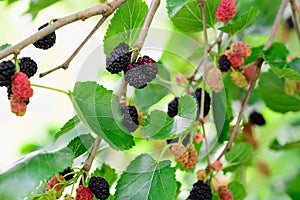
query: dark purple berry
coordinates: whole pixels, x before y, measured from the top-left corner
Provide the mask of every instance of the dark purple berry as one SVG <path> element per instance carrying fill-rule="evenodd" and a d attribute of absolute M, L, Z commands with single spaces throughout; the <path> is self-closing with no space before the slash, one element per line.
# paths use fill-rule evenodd
<path fill-rule="evenodd" d="M 261 113 L 259 113 L 255 111 L 253 111 L 250 115 L 250 121 L 254 124 L 258 125 L 259 126 L 265 125 L 265 123 L 266 123 L 264 118 Z"/>
<path fill-rule="evenodd" d="M 171 101 L 168 105 L 168 110 L 167 114 L 171 117 L 172 117 L 172 118 L 178 114 L 178 110 L 179 98 L 177 97 L 175 97 L 174 100 Z"/>
<path fill-rule="evenodd" d="M 89 181 L 88 185 L 89 189 L 90 189 L 97 199 L 104 200 L 106 200 L 110 195 L 109 189 L 109 185 L 108 183 L 104 178 L 100 177 L 92 176 Z"/>
<path fill-rule="evenodd" d="M 32 77 L 37 71 L 37 67 L 38 69 L 36 62 L 29 57 L 24 57 L 19 60 L 20 62 L 20 71 L 24 73 L 28 76 L 28 78 Z"/>
<path fill-rule="evenodd" d="M 55 32 L 53 32 L 49 34 L 44 37 L 33 43 L 33 45 L 37 48 L 45 50 L 51 48 L 56 42 L 56 36 Z M 45 23 L 45 24 L 38 28 L 38 30 L 40 30 L 48 26 L 49 24 L 50 23 Z"/>
<path fill-rule="evenodd" d="M 13 62 L 9 60 L 10 61 L 4 61 L 0 63 L 0 86 L 8 86 L 10 85 L 12 80 L 12 76 L 14 75 L 16 70 L 15 71 L 15 66 Z"/>
<path fill-rule="evenodd" d="M 209 185 L 209 184 L 203 182 L 203 181 L 200 180 L 193 184 L 193 187 L 187 199 L 188 200 L 212 200 L 212 191 Z"/>
<path fill-rule="evenodd" d="M 138 113 L 136 108 L 134 107 L 136 106 L 121 106 L 121 110 L 124 117 L 123 124 L 130 132 L 134 132 L 138 127 L 139 123 L 138 118 Z"/>
<path fill-rule="evenodd" d="M 228 60 L 226 55 L 222 55 L 219 59 L 219 69 L 223 72 L 227 72 L 230 68 L 231 64 L 229 60 Z"/>

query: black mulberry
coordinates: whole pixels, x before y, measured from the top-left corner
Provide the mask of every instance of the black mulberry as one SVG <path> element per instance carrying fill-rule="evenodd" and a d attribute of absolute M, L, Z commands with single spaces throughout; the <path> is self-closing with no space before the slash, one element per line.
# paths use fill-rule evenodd
<path fill-rule="evenodd" d="M 110 54 L 106 59 L 106 68 L 110 73 L 115 74 L 116 74 L 122 71 L 122 70 L 126 70 L 127 67 L 130 62 L 131 58 L 132 52 L 130 52 L 130 48 L 126 43 L 122 42 L 117 47 L 116 46 Z"/>
<path fill-rule="evenodd" d="M 230 68 L 231 64 L 226 55 L 222 55 L 219 59 L 219 69 L 223 72 L 227 72 Z"/>
<path fill-rule="evenodd" d="M 208 115 L 210 109 L 211 99 L 209 95 L 210 94 L 205 91 L 204 108 L 204 115 L 203 115 L 204 117 Z M 192 95 L 195 97 L 196 97 L 198 107 L 197 112 L 197 118 L 198 118 L 200 114 L 201 104 L 201 98 L 202 88 L 197 88 L 194 94 Z"/>
<path fill-rule="evenodd" d="M 0 86 L 8 86 L 10 85 L 12 80 L 12 76 L 14 75 L 16 70 L 15 71 L 15 66 L 13 62 L 9 60 L 10 61 L 4 61 L 0 63 Z"/>
<path fill-rule="evenodd" d="M 109 185 L 107 181 L 104 178 L 100 177 L 92 176 L 89 181 L 88 186 L 97 199 L 104 200 L 106 200 L 110 195 L 109 189 Z"/>
<path fill-rule="evenodd" d="M 24 57 L 19 60 L 20 62 L 20 71 L 24 73 L 28 76 L 28 78 L 32 77 L 37 71 L 37 67 L 38 69 L 36 62 L 29 57 Z"/>
<path fill-rule="evenodd" d="M 69 167 L 67 168 L 62 172 L 60 174 L 64 176 L 65 180 L 67 181 L 71 180 L 74 176 L 74 175 L 75 174 L 71 173 L 75 171 Z"/>
<path fill-rule="evenodd" d="M 52 47 L 56 42 L 56 36 L 55 32 L 53 32 L 49 34 L 35 42 L 33 44 L 36 48 L 40 48 L 41 49 L 46 50 Z M 38 30 L 40 30 L 48 26 L 49 24 L 50 23 L 45 23 L 45 24 L 38 28 Z"/>
<path fill-rule="evenodd" d="M 122 112 L 124 117 L 123 125 L 131 132 L 133 132 L 137 129 L 139 124 L 138 117 L 138 113 L 136 108 L 134 107 L 136 106 L 122 106 L 121 109 Z"/>
<path fill-rule="evenodd" d="M 171 117 L 173 117 L 177 115 L 178 114 L 178 110 L 179 98 L 177 97 L 175 97 L 174 100 L 171 101 L 168 105 L 168 110 L 167 114 Z"/>
<path fill-rule="evenodd" d="M 204 182 L 200 180 L 194 184 L 189 196 L 187 199 L 190 200 L 212 200 L 212 192 L 210 186 L 206 183 L 204 183 Z"/>
<path fill-rule="evenodd" d="M 259 126 L 265 125 L 265 123 L 266 123 L 264 118 L 261 113 L 259 113 L 255 111 L 253 111 L 250 115 L 250 121 L 254 124 L 258 125 Z"/>
<path fill-rule="evenodd" d="M 139 89 L 146 87 L 147 83 L 152 81 L 156 76 L 158 72 L 158 70 L 157 63 L 152 59 L 145 55 L 142 59 L 141 56 L 136 62 L 129 64 L 126 70 L 125 71 L 125 80 L 132 86 Z"/>

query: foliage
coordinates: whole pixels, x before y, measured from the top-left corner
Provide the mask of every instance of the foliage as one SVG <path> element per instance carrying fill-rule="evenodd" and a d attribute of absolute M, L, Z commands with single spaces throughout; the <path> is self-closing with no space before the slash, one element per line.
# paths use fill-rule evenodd
<path fill-rule="evenodd" d="M 221 0 L 208 1 L 202 6 L 198 0 L 166 0 L 166 7 L 158 10 L 167 16 L 172 30 L 164 49 L 158 48 L 158 54 L 142 49 L 143 41 L 137 41 L 144 36 L 154 44 L 153 38 L 157 39 L 161 35 L 152 35 L 144 25 L 156 11 L 142 0 L 128 0 L 116 10 L 105 31 L 103 42 L 104 52 L 102 56 L 106 58 L 119 43 L 124 42 L 128 44 L 132 53 L 141 56 L 158 57 L 157 61 L 158 75 L 143 88 L 123 87 L 121 83 L 116 89 L 112 90 L 110 86 L 116 80 L 121 82 L 126 72 L 134 68 L 132 58 L 119 75 L 103 73 L 107 80 L 107 84 L 99 84 L 93 80 L 75 82 L 73 90 L 67 92 L 45 86 L 32 85 L 60 92 L 67 95 L 76 113 L 54 135 L 52 146 L 43 146 L 32 143 L 23 146 L 22 151 L 26 155 L 5 170 L 0 172 L 0 198 L 5 200 L 30 198 L 43 199 L 49 194 L 44 187 L 51 177 L 57 176 L 70 166 L 72 179 L 59 182 L 64 187 L 75 186 L 80 182 L 87 187 L 90 176 L 99 176 L 105 178 L 110 187 L 111 199 L 159 200 L 186 199 L 197 178 L 206 181 L 213 189 L 213 199 L 219 199 L 217 191 L 219 184 L 227 186 L 235 199 L 265 199 L 279 195 L 275 188 L 275 181 L 280 180 L 283 186 L 280 192 L 292 199 L 299 199 L 299 180 L 300 168 L 296 167 L 286 175 L 284 163 L 274 164 L 275 160 L 283 154 L 299 159 L 300 137 L 299 133 L 300 93 L 300 55 L 286 42 L 295 42 L 295 28 L 289 28 L 283 19 L 279 29 L 279 34 L 271 46 L 265 46 L 265 39 L 273 24 L 279 8 L 280 1 L 238 1 L 236 16 L 227 23 L 218 22 L 215 15 Z M 60 0 L 44 1 L 32 1 L 28 1 L 27 13 L 34 19 L 46 8 L 61 5 L 66 2 Z M 242 64 L 223 71 L 218 59 L 225 54 L 231 63 L 236 59 L 241 59 Z M 123 105 L 136 106 L 138 119 L 125 119 Z M 255 109 L 266 118 L 266 125 L 262 126 L 250 115 Z M 198 87 L 208 92 L 211 102 L 200 93 L 202 101 L 194 93 Z M 240 49 L 231 49 L 238 43 L 251 47 L 251 54 Z M 126 122 L 138 123 L 137 131 L 129 132 Z M 177 41 L 175 31 L 190 39 L 189 41 Z M 0 52 L 15 47 L 4 42 L 0 47 Z M 7 7 L 18 3 L 14 0 L 5 0 Z M 281 32 L 291 34 L 290 38 L 282 38 Z M 158 27 L 160 19 L 152 23 L 151 27 Z M 174 97 L 178 97 L 178 105 L 171 104 Z M 176 110 L 176 116 L 170 116 L 170 109 Z M 253 187 L 263 191 L 251 194 Z M 207 116 L 200 115 L 206 109 L 210 109 Z M 20 69 L 16 54 L 15 56 L 16 69 Z M 209 78 L 207 70 L 216 70 Z M 145 78 L 146 74 L 136 74 L 137 78 Z M 259 72 L 257 80 L 252 79 L 255 72 Z M 189 55 L 185 56 L 182 49 L 188 49 Z M 215 85 L 222 85 L 218 90 L 213 89 Z M 208 28 L 208 42 L 204 37 Z M 182 55 L 171 55 L 182 50 Z M 262 65 L 258 64 L 260 59 L 264 59 Z M 195 60 L 201 68 L 196 69 Z M 119 89 L 126 89 L 122 95 Z M 205 49 L 209 55 L 205 59 Z M 231 60 L 229 53 L 235 54 Z M 197 44 L 195 48 L 190 41 Z M 262 71 L 254 71 L 259 67 Z M 192 76 L 189 71 L 195 71 Z M 209 46 L 202 46 L 207 42 Z"/>

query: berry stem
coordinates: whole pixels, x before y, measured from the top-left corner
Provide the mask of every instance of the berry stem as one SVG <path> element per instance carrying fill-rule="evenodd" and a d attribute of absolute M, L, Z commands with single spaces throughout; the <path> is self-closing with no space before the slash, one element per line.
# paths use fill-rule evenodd
<path fill-rule="evenodd" d="M 20 72 L 20 69 L 19 60 L 16 56 L 15 61 L 16 72 Z"/>
<path fill-rule="evenodd" d="M 51 87 L 41 85 L 35 84 L 31 84 L 31 86 L 32 86 L 45 89 L 51 90 L 57 92 L 63 93 L 69 96 L 70 94 L 70 92 L 67 92 L 63 90 Z"/>
<path fill-rule="evenodd" d="M 40 74 L 39 77 L 41 78 L 57 70 L 62 69 L 66 70 L 69 66 L 72 60 L 73 60 L 83 47 L 90 39 L 93 35 L 100 27 L 105 21 L 108 18 L 106 17 L 102 17 L 93 29 L 80 45 L 77 48 L 65 62 L 57 67 L 54 68 L 50 70 Z"/>

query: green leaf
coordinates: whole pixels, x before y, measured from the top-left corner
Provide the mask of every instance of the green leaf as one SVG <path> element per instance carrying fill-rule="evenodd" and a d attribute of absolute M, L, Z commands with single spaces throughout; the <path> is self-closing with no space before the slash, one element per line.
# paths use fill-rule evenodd
<path fill-rule="evenodd" d="M 123 117 L 120 108 L 118 97 L 112 93 L 112 91 L 106 89 L 102 86 L 99 85 L 95 82 L 89 81 L 87 82 L 77 82 L 74 88 L 74 91 L 70 95 L 71 100 L 76 111 L 78 116 L 84 124 L 88 127 L 101 138 L 108 142 L 110 146 L 116 150 L 125 150 L 131 148 L 134 144 L 133 138 L 126 128 L 122 125 Z"/>
<path fill-rule="evenodd" d="M 280 145 L 276 139 L 271 143 L 270 148 L 270 149 L 277 150 L 275 151 L 284 150 L 295 149 L 299 149 L 300 145 L 300 141 L 296 141 L 287 143 L 283 145 Z"/>
<path fill-rule="evenodd" d="M 57 140 L 58 138 L 74 128 L 80 123 L 80 120 L 76 114 L 75 116 L 68 121 L 57 133 L 55 133 L 54 139 Z"/>
<path fill-rule="evenodd" d="M 245 142 L 243 142 L 241 143 L 235 144 L 225 155 L 226 160 L 230 163 L 238 163 L 242 164 L 248 162 L 250 159 L 252 155 L 252 148 L 250 144 Z"/>
<path fill-rule="evenodd" d="M 232 191 L 233 199 L 240 200 L 244 199 L 246 196 L 246 191 L 244 187 L 241 183 L 234 181 L 233 181 L 228 184 L 229 191 L 230 189 L 231 193 Z"/>
<path fill-rule="evenodd" d="M 4 44 L 0 46 L 0 51 L 1 51 L 11 46 L 11 44 Z"/>
<path fill-rule="evenodd" d="M 299 187 L 300 183 L 300 174 L 297 174 L 299 175 L 295 176 L 293 180 L 289 183 L 287 185 L 286 191 L 289 196 L 294 200 L 299 199 L 300 193 Z"/>
<path fill-rule="evenodd" d="M 143 122 L 141 130 L 144 134 L 146 138 L 151 139 L 169 139 L 177 137 L 184 132 L 192 125 L 195 120 L 197 113 L 197 107 L 195 99 L 190 95 L 185 95 L 180 98 L 178 111 L 178 115 L 171 119 L 165 112 L 157 110 L 152 111 L 148 117 Z"/>
<path fill-rule="evenodd" d="M 248 12 L 242 15 L 236 20 L 232 23 L 228 24 L 223 27 L 219 28 L 219 30 L 220 30 L 231 35 L 234 35 L 249 27 L 253 22 L 260 12 L 259 9 L 255 8 L 256 7 L 251 7 L 248 11 Z"/>
<path fill-rule="evenodd" d="M 213 92 L 212 97 L 213 116 L 218 136 L 218 141 L 221 143 L 228 140 L 229 134 L 229 124 L 231 119 L 232 113 L 230 102 L 226 93 L 225 89 L 221 90 L 223 91 L 217 93 Z"/>
<path fill-rule="evenodd" d="M 0 174 L 0 193 L 1 199 L 23 199 L 26 197 L 30 197 L 31 192 L 34 191 L 39 184 L 42 179 L 48 179 L 56 173 L 63 170 L 72 164 L 73 158 L 71 149 L 65 148 L 55 152 L 42 152 L 42 151 L 31 153 L 17 161 L 16 164 Z"/>
<path fill-rule="evenodd" d="M 148 11 L 147 5 L 144 1 L 140 0 L 127 0 L 115 13 L 113 18 L 112 18 L 109 26 L 104 37 L 104 51 L 107 56 L 119 43 L 123 42 L 127 43 L 131 47 L 133 47 L 137 39 L 146 16 Z"/>
<path fill-rule="evenodd" d="M 282 78 L 286 78 L 291 80 L 300 81 L 300 77 L 299 74 L 292 69 L 290 68 L 285 68 L 281 69 L 276 67 L 272 67 L 271 69 L 278 77 Z"/>
<path fill-rule="evenodd" d="M 271 65 L 271 66 L 281 68 L 281 69 L 285 67 L 286 65 L 286 57 L 287 57 L 289 52 L 288 51 L 284 44 L 276 43 L 274 43 L 268 50 L 264 51 L 264 57 L 265 61 Z"/>
<path fill-rule="evenodd" d="M 171 20 L 175 26 L 183 31 L 194 32 L 202 31 L 203 29 L 203 22 L 202 15 L 201 6 L 199 6 L 199 0 L 167 0 L 167 7 L 169 16 Z M 220 2 L 220 0 L 216 0 L 212 1 L 206 1 L 207 26 L 209 27 L 213 27 L 216 21 L 215 14 L 217 8 Z"/>
<path fill-rule="evenodd" d="M 33 18 L 33 19 L 37 16 L 40 11 L 62 0 L 41 0 L 37 1 L 35 0 L 31 0 L 29 6 L 28 10 L 24 13 L 27 14 L 31 14 Z"/>
<path fill-rule="evenodd" d="M 89 150 L 92 146 L 95 139 L 92 135 L 88 134 L 84 134 L 77 137 L 70 141 L 68 145 L 66 146 L 73 150 L 73 157 L 75 158 L 83 154 Z"/>
<path fill-rule="evenodd" d="M 99 176 L 104 178 L 108 182 L 111 187 L 112 185 L 115 181 L 116 181 L 118 177 L 115 169 L 112 168 L 108 165 L 104 164 L 100 167 L 102 168 L 97 168 L 92 174 L 91 176 Z"/>
<path fill-rule="evenodd" d="M 258 88 L 260 96 L 264 101 L 269 108 L 277 112 L 284 113 L 291 111 L 295 112 L 300 110 L 300 99 L 299 95 L 296 94 L 292 96 L 287 95 L 285 92 L 285 88 L 284 79 L 279 77 L 273 71 L 269 70 L 268 72 L 265 72 L 260 75 L 259 84 Z"/>
<path fill-rule="evenodd" d="M 115 196 L 116 196 L 115 200 L 149 200 L 158 199 L 169 200 L 173 200 L 176 193 L 176 188 L 175 169 L 170 167 L 171 161 L 164 161 L 156 162 L 150 155 L 146 154 L 142 154 L 134 159 L 129 165 L 126 170 L 121 176 L 117 184 Z"/>
<path fill-rule="evenodd" d="M 137 89 L 134 91 L 134 95 L 133 100 L 134 98 L 135 105 L 138 109 L 144 113 L 147 113 L 148 109 L 153 105 L 160 101 L 165 96 L 170 93 L 169 88 L 165 85 L 163 85 L 156 79 L 150 83 L 143 89 Z M 161 61 L 157 61 L 158 67 L 158 75 L 159 77 L 169 81 L 170 79 L 170 75 L 169 71 L 165 68 Z"/>

